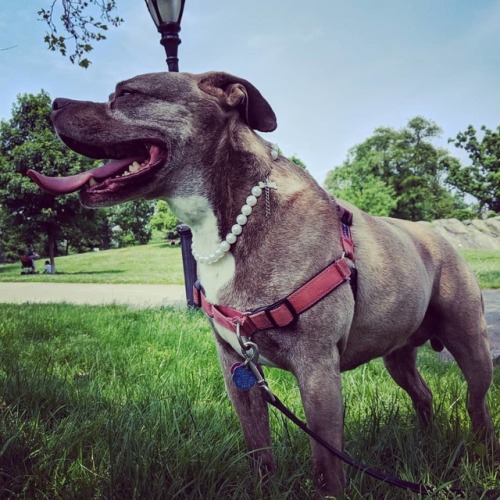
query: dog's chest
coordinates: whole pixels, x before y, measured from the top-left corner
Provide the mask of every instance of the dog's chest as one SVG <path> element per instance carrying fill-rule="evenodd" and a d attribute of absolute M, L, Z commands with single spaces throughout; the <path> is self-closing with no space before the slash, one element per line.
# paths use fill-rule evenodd
<path fill-rule="evenodd" d="M 218 304 L 220 295 L 229 284 L 233 278 L 235 269 L 234 259 L 231 254 L 227 254 L 219 261 L 213 264 L 200 264 L 198 267 L 198 276 L 203 286 L 207 299 L 214 304 Z M 232 347 L 236 353 L 241 354 L 241 349 L 236 334 L 214 322 L 214 327 L 219 337 Z M 260 354 L 259 363 L 270 366 L 277 366 L 275 363 Z"/>
<path fill-rule="evenodd" d="M 193 244 L 202 254 L 211 254 L 220 243 L 217 219 L 209 203 L 204 197 L 191 196 L 184 198 L 169 199 L 168 203 L 179 218 L 185 221 L 191 228 L 193 236 Z M 234 279 L 236 267 L 235 260 L 232 254 L 228 252 L 219 261 L 209 264 L 197 263 L 197 271 L 198 277 L 204 289 L 207 300 L 214 304 L 219 304 L 222 294 Z M 234 349 L 237 353 L 241 355 L 241 348 L 235 333 L 215 323 L 214 326 L 218 335 Z M 272 366 L 276 366 L 272 361 L 260 355 L 260 363 Z"/>

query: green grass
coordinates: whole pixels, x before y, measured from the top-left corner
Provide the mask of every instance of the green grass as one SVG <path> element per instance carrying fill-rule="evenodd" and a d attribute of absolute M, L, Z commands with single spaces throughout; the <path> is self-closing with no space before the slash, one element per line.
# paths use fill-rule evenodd
<path fill-rule="evenodd" d="M 274 444 L 279 467 L 276 477 L 267 481 L 254 475 L 250 468 L 239 426 L 227 399 L 209 327 L 199 312 L 169 309 L 131 310 L 120 306 L 84 307 L 65 305 L 0 305 L 0 498 L 149 498 L 309 498 L 313 496 L 309 466 L 310 454 L 307 438 L 273 410 L 272 417 Z M 433 352 L 424 350 L 418 361 L 435 394 L 436 419 L 428 430 L 419 427 L 407 396 L 391 381 L 380 361 L 369 363 L 343 376 L 346 417 L 346 450 L 373 466 L 409 480 L 468 489 L 500 487 L 500 474 L 478 460 L 468 433 L 469 423 L 464 407 L 466 388 L 456 365 L 439 362 Z M 0 281 L 181 284 L 183 280 L 180 248 L 154 244 L 57 258 L 57 275 L 20 276 L 20 264 L 0 265 Z M 482 288 L 500 288 L 500 251 L 475 250 L 461 252 L 479 277 Z M 348 469 L 350 481 L 349 498 L 414 498 Z M 303 416 L 293 376 L 278 370 L 266 371 L 272 388 L 294 411 Z M 496 368 L 496 383 L 488 395 L 496 429 L 500 435 L 500 370 Z"/>
<path fill-rule="evenodd" d="M 78 254 L 56 258 L 56 265 L 57 275 L 46 275 L 41 273 L 36 275 L 20 275 L 20 263 L 0 265 L 0 282 L 47 282 L 70 283 L 102 283 L 125 284 L 183 284 L 183 274 L 181 249 L 167 244 L 152 244 L 118 249 Z M 43 270 L 43 263 L 45 259 L 40 259 L 36 261 L 37 269 Z"/>
<path fill-rule="evenodd" d="M 500 288 L 500 251 L 496 250 L 487 250 L 482 249 L 478 250 L 462 250 L 461 253 L 467 261 L 478 277 L 482 288 L 492 288 L 496 289 Z"/>
<path fill-rule="evenodd" d="M 0 282 L 10 282 L 14 281 L 23 282 L 30 281 L 37 282 L 106 283 L 121 284 L 125 283 L 140 284 L 183 284 L 183 275 L 181 251 L 179 247 L 172 247 L 166 244 L 152 244 L 111 250 L 72 255 L 65 257 L 58 257 L 56 261 L 57 275 L 44 275 L 44 274 L 20 276 L 20 263 L 0 265 Z M 500 288 L 500 251 L 490 250 L 463 250 L 461 252 L 477 275 L 482 288 Z M 40 269 L 44 259 L 40 259 L 37 264 Z"/>
<path fill-rule="evenodd" d="M 267 481 L 255 475 L 249 465 L 238 423 L 226 395 L 209 326 L 200 312 L 168 308 L 137 310 L 119 306 L 97 307 L 62 305 L 0 305 L 0 310 L 0 497 L 31 499 L 189 499 L 193 498 L 298 499 L 312 498 L 309 445 L 306 436 L 273 410 L 271 418 L 278 468 L 277 476 Z M 406 395 L 392 382 L 379 359 L 342 376 L 345 405 L 346 450 L 359 459 L 405 479 L 439 485 L 448 484 L 468 490 L 499 487 L 500 471 L 488 467 L 475 455 L 464 405 L 466 386 L 454 363 L 441 363 L 434 352 L 423 349 L 418 364 L 435 394 L 436 418 L 428 429 L 420 428 Z M 350 487 L 348 498 L 398 499 L 419 498 L 376 482 L 349 468 Z M 303 417 L 295 381 L 289 373 L 270 369 L 265 371 L 271 387 L 289 407 Z M 500 371 L 497 367 L 489 399 L 496 430 L 500 435 Z"/>

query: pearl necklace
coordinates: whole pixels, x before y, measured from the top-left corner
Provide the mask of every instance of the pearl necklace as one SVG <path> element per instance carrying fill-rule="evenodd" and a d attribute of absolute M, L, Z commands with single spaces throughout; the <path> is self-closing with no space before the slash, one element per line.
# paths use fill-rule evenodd
<path fill-rule="evenodd" d="M 192 246 L 192 254 L 196 261 L 203 264 L 212 264 L 218 261 L 230 250 L 231 246 L 235 244 L 239 235 L 241 235 L 243 228 L 252 212 L 254 207 L 257 203 L 258 199 L 263 193 L 263 189 L 265 189 L 267 194 L 270 188 L 277 189 L 276 184 L 266 180 L 251 188 L 251 194 L 246 198 L 246 202 L 242 207 L 239 214 L 236 218 L 236 223 L 231 227 L 231 231 L 226 236 L 224 241 L 219 242 L 216 249 L 208 255 L 200 255 L 193 242 Z"/>

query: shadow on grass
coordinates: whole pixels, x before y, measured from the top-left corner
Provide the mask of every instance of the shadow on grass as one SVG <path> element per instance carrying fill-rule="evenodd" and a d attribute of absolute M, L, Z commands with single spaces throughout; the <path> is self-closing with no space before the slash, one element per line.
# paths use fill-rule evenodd
<path fill-rule="evenodd" d="M 87 271 L 67 272 L 61 271 L 63 272 L 58 271 L 54 274 L 61 276 L 68 276 L 89 275 L 122 274 L 126 272 L 125 270 L 116 270 L 109 270 Z M 0 267 L 0 275 L 5 274 L 12 275 L 12 272 L 18 271 L 17 268 L 12 269 L 12 267 L 8 268 Z M 19 275 L 28 277 L 41 276 L 49 276 L 51 275 L 42 272 L 38 272 L 34 274 L 22 274 L 19 268 Z"/>
<path fill-rule="evenodd" d="M 21 267 L 15 266 L 7 264 L 5 265 L 0 266 L 0 274 L 3 273 L 11 273 L 14 271 L 18 271 L 20 274 L 21 270 Z"/>
<path fill-rule="evenodd" d="M 118 274 L 126 272 L 123 270 L 103 270 L 101 271 L 89 271 L 67 272 L 59 272 L 55 273 L 58 275 L 65 276 L 91 275 L 108 274 Z"/>
<path fill-rule="evenodd" d="M 173 249 L 181 247 L 180 246 L 180 244 L 177 244 L 177 243 L 173 245 L 171 243 L 167 242 L 166 243 L 162 243 L 158 244 L 158 248 L 162 248 L 161 249 L 165 248 L 169 248 Z"/>
<path fill-rule="evenodd" d="M 0 484 L 0 497 L 21 496 L 36 498 L 39 491 L 55 491 L 57 497 L 75 499 L 74 488 L 80 493 L 76 498 L 91 498 L 97 490 L 99 499 L 119 497 L 166 498 L 176 496 L 165 492 L 179 493 L 179 498 L 190 498 L 182 491 L 193 488 L 191 478 L 197 474 L 186 457 L 198 457 L 193 463 L 207 462 L 210 457 L 208 442 L 201 439 L 200 453 L 193 448 L 186 454 L 182 452 L 187 437 L 173 425 L 170 432 L 165 417 L 178 413 L 175 424 L 191 435 L 195 430 L 192 413 L 192 401 L 183 396 L 182 402 L 171 402 L 176 399 L 171 397 L 149 399 L 138 401 L 133 399 L 120 405 L 102 396 L 99 382 L 89 373 L 76 374 L 72 378 L 60 378 L 50 374 L 51 366 L 47 365 L 49 372 L 37 373 L 15 366 L 6 371 L 4 408 L 5 422 L 0 422 L 0 433 L 7 443 L 2 450 Z M 217 462 L 224 462 L 216 474 L 222 475 L 234 465 L 234 447 L 229 439 L 219 450 L 226 461 L 217 455 Z M 194 489 L 200 488 L 206 495 L 192 495 L 196 497 L 214 498 L 215 481 L 200 482 L 200 486 L 195 482 Z M 81 472 L 74 476 L 75 463 Z M 245 453 L 239 453 L 240 462 L 245 458 Z M 222 497 L 231 497 L 229 489 Z M 95 462 L 93 456 L 100 456 Z"/>

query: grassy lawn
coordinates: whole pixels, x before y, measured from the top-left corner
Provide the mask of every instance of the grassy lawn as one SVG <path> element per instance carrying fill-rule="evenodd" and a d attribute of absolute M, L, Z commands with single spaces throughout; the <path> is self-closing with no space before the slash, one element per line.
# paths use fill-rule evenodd
<path fill-rule="evenodd" d="M 272 409 L 273 438 L 279 467 L 276 477 L 265 481 L 252 473 L 236 418 L 227 399 L 210 330 L 200 311 L 173 309 L 132 310 L 121 306 L 98 307 L 62 305 L 0 305 L 0 498 L 59 499 L 145 499 L 238 498 L 300 499 L 313 497 L 309 466 L 309 445 L 306 436 Z M 346 416 L 346 451 L 369 464 L 404 478 L 441 486 L 445 484 L 475 492 L 478 488 L 499 488 L 500 470 L 490 468 L 478 458 L 485 451 L 471 442 L 465 408 L 466 386 L 455 364 L 440 362 L 434 352 L 423 349 L 418 362 L 422 372 L 435 394 L 436 418 L 427 430 L 419 426 L 407 395 L 392 382 L 379 359 L 342 376 Z M 348 468 L 350 487 L 347 499 L 420 498 L 385 486 Z M 290 408 L 303 418 L 295 382 L 291 374 L 275 369 L 265 370 L 271 387 Z M 500 435 L 500 368 L 488 397 L 496 431 Z"/>
<path fill-rule="evenodd" d="M 500 251 L 496 250 L 462 250 L 461 253 L 477 275 L 482 288 L 500 288 Z"/>
<path fill-rule="evenodd" d="M 172 247 L 162 243 L 131 247 L 121 249 L 79 254 L 56 258 L 57 275 L 44 275 L 44 274 L 20 276 L 20 263 L 0 265 L 0 282 L 9 282 L 16 281 L 84 283 L 149 284 L 183 284 L 183 273 L 181 251 L 179 247 Z M 500 288 L 500 251 L 488 250 L 465 250 L 461 252 L 477 275 L 483 288 Z M 41 268 L 44 259 L 39 259 L 36 264 Z"/>
<path fill-rule="evenodd" d="M 78 254 L 56 258 L 56 275 L 20 275 L 20 263 L 0 265 L 0 282 L 27 282 L 92 283 L 135 284 L 183 284 L 183 273 L 181 252 L 180 248 L 161 243 L 110 250 Z M 43 269 L 44 258 L 36 261 L 37 269 Z"/>
<path fill-rule="evenodd" d="M 166 308 L 139 310 L 118 306 L 26 305 L 0 304 L 0 498 L 59 499 L 189 499 L 193 498 L 292 499 L 313 498 L 308 438 L 274 410 L 270 411 L 278 471 L 273 479 L 264 479 L 252 473 L 237 420 L 226 395 L 209 326 L 200 312 Z M 475 492 L 479 488 L 499 488 L 500 468 L 492 469 L 479 458 L 485 453 L 471 441 L 465 408 L 466 386 L 455 363 L 442 363 L 434 352 L 424 349 L 419 356 L 419 367 L 435 394 L 436 418 L 428 429 L 420 427 L 406 394 L 394 384 L 379 359 L 343 375 L 345 411 L 346 451 L 372 466 L 408 480 L 441 486 L 448 485 Z M 56 260 L 58 275 L 20 276 L 20 264 L 0 265 L 0 281 L 107 283 L 183 284 L 181 249 L 163 244 L 150 245 L 61 257 Z M 346 469 L 351 483 L 347 499 L 420 498 L 380 484 L 351 469 Z M 462 251 L 485 288 L 500 288 L 500 251 Z M 291 374 L 270 368 L 265 372 L 272 388 L 290 408 L 304 418 L 295 382 Z M 500 367 L 488 397 L 496 431 L 500 436 Z"/>

